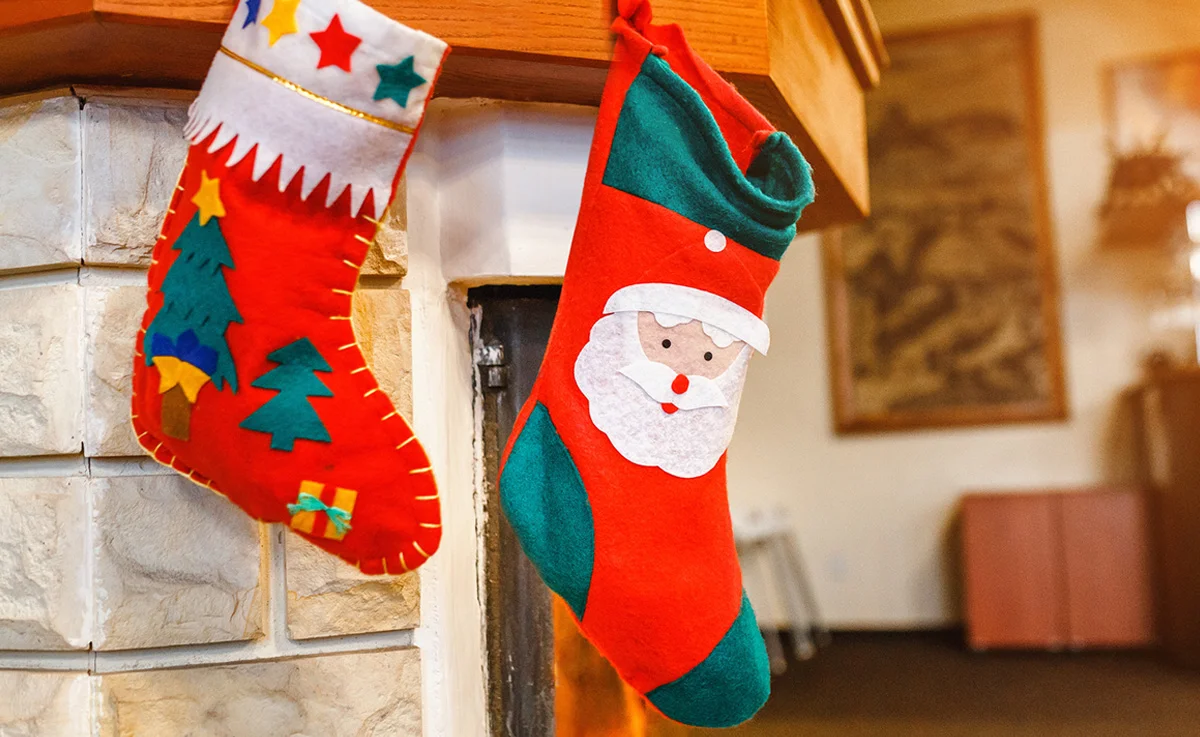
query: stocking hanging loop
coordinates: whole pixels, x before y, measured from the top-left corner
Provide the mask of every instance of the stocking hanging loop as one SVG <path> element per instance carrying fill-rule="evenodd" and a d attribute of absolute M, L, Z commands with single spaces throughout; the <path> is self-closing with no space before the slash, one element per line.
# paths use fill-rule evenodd
<path fill-rule="evenodd" d="M 634 28 L 640 32 L 644 32 L 646 28 L 650 23 L 652 19 L 652 8 L 647 0 L 619 0 L 618 7 L 618 11 L 620 16 L 628 20 Z"/>

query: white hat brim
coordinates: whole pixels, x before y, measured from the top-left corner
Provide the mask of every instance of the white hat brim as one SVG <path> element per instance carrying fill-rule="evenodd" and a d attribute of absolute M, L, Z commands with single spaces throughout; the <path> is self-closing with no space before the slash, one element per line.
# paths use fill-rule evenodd
<path fill-rule="evenodd" d="M 604 313 L 609 314 L 617 312 L 636 311 L 671 314 L 700 320 L 742 340 L 760 353 L 766 355 L 770 345 L 770 332 L 765 322 L 744 307 L 713 293 L 682 285 L 663 283 L 642 283 L 624 287 L 613 294 L 605 305 Z"/>

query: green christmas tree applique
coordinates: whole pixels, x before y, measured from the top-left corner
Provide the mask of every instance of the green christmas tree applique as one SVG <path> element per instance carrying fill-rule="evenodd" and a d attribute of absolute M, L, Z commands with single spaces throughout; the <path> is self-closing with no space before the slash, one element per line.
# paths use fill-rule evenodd
<path fill-rule="evenodd" d="M 269 354 L 268 360 L 280 365 L 253 381 L 252 387 L 275 390 L 281 392 L 240 423 L 240 428 L 272 435 L 271 449 L 292 452 L 296 438 L 328 443 L 332 439 L 307 397 L 333 397 L 333 392 L 316 376 L 316 372 L 332 372 L 331 368 L 308 338 L 303 338 Z"/>
<path fill-rule="evenodd" d="M 209 379 L 220 392 L 228 384 L 235 394 L 238 388 L 235 364 L 224 334 L 230 324 L 244 322 L 226 285 L 224 269 L 234 269 L 234 262 L 217 218 L 209 217 L 206 223 L 198 212 L 173 244 L 172 250 L 180 252 L 164 277 L 160 290 L 163 296 L 163 304 L 148 328 L 143 342 L 146 365 L 157 364 L 165 380 L 161 386 L 163 427 L 165 434 L 178 439 L 188 440 L 191 410 L 196 400 L 196 384 Z M 180 375 L 187 377 L 180 386 Z"/>

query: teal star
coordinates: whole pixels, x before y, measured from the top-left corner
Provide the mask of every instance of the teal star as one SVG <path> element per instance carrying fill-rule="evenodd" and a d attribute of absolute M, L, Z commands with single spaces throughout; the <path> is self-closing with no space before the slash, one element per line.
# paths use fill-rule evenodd
<path fill-rule="evenodd" d="M 410 94 L 413 89 L 426 83 L 427 80 L 414 72 L 414 56 L 409 56 L 398 64 L 392 65 L 377 65 L 376 67 L 381 79 L 380 83 L 374 94 L 374 100 L 392 99 L 403 107 L 407 107 Z"/>

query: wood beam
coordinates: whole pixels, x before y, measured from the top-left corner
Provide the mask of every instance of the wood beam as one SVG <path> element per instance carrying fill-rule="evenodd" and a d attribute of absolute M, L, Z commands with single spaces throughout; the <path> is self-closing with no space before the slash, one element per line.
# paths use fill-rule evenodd
<path fill-rule="evenodd" d="M 876 82 L 887 61 L 866 0 L 655 0 L 655 22 L 681 22 L 695 50 L 744 93 L 776 126 L 790 134 L 813 165 L 819 198 L 800 223 L 805 230 L 856 220 L 868 212 L 864 95 Z M 196 89 L 202 81 L 237 2 L 231 0 L 0 0 L 0 94 L 13 94 L 46 87 L 79 84 Z M 599 103 L 611 48 L 612 3 L 605 0 L 371 0 L 377 10 L 444 39 L 453 47 L 436 90 L 438 95 L 594 105 Z"/>

